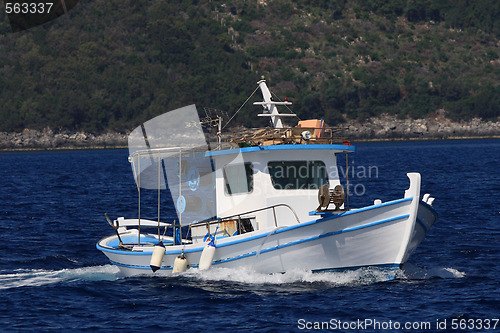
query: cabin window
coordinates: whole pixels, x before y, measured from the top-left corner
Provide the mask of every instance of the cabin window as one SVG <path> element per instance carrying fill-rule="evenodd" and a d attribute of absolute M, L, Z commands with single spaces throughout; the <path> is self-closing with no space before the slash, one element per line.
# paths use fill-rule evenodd
<path fill-rule="evenodd" d="M 223 170 L 224 174 L 225 186 L 225 193 L 231 195 L 241 193 L 247 193 L 252 192 L 253 188 L 253 169 L 251 163 L 245 163 L 243 164 L 233 165 L 229 165 L 225 166 Z"/>
<path fill-rule="evenodd" d="M 320 161 L 274 161 L 268 163 L 269 172 L 274 188 L 279 190 L 286 189 L 318 189 L 323 185 L 328 183 L 327 171 L 324 162 Z"/>

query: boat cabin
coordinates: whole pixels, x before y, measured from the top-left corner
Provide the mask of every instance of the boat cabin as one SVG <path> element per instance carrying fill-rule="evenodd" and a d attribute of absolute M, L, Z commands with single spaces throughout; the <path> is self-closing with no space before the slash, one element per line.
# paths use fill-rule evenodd
<path fill-rule="evenodd" d="M 221 217 L 234 215 L 246 211 L 251 211 L 280 204 L 288 205 L 260 211 L 252 214 L 255 229 L 284 225 L 296 220 L 305 221 L 309 218 L 309 211 L 315 210 L 318 205 L 318 191 L 322 185 L 326 185 L 333 190 L 340 182 L 337 166 L 336 154 L 353 151 L 353 147 L 345 145 L 272 145 L 211 152 L 210 155 L 215 161 L 217 216 Z"/>

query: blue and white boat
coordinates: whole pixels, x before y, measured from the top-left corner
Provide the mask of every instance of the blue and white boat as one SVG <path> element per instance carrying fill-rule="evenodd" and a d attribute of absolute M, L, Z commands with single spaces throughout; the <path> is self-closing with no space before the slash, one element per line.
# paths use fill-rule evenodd
<path fill-rule="evenodd" d="M 159 116 L 138 127 L 129 136 L 129 158 L 139 194 L 138 216 L 132 219 L 120 217 L 110 222 L 116 233 L 102 239 L 96 245 L 124 275 L 180 273 L 190 269 L 202 269 L 246 267 L 261 273 L 277 273 L 299 268 L 313 272 L 375 266 L 394 271 L 405 263 L 424 238 L 437 217 L 432 205 L 434 199 L 427 194 L 421 197 L 421 177 L 419 173 L 408 173 L 409 185 L 400 198 L 385 202 L 376 199 L 372 205 L 358 208 L 349 207 L 349 183 L 341 184 L 337 162 L 355 151 L 355 147 L 334 137 L 335 130 L 326 127 L 321 120 L 302 121 L 295 127 L 285 127 L 282 120 L 293 115 L 278 112 L 278 106 L 292 103 L 274 101 L 264 79 L 258 82 L 264 101 L 253 103 L 263 107 L 264 112 L 258 116 L 269 117 L 273 127 L 224 139 L 220 118 L 215 123 L 218 127 L 217 140 L 207 140 L 196 107 L 192 105 Z M 157 194 L 157 216 L 152 220 L 141 216 L 141 197 L 147 192 Z M 162 221 L 163 203 L 168 189 L 175 205 L 177 216 L 169 221 Z"/>

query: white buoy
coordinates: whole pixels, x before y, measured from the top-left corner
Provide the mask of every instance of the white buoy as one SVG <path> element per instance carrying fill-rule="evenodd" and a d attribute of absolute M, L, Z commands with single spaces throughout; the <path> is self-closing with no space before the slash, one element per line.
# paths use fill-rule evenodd
<path fill-rule="evenodd" d="M 180 255 L 175 259 L 173 267 L 173 271 L 174 273 L 178 273 L 185 272 L 187 269 L 188 263 L 187 259 L 184 255 L 184 252 L 182 252 L 181 255 Z"/>
<path fill-rule="evenodd" d="M 200 259 L 199 266 L 199 270 L 207 270 L 211 267 L 215 252 L 216 247 L 214 242 L 212 239 L 205 247 L 202 252 Z"/>
<path fill-rule="evenodd" d="M 153 272 L 155 272 L 161 268 L 161 265 L 162 261 L 165 251 L 165 247 L 161 241 L 156 245 L 155 246 L 151 258 L 150 262 L 150 266 Z"/>

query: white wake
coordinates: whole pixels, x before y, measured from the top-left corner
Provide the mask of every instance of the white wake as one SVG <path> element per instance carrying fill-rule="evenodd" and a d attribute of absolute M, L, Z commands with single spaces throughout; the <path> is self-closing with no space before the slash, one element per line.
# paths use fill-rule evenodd
<path fill-rule="evenodd" d="M 200 271 L 197 269 L 190 269 L 183 273 L 177 274 L 180 277 L 185 277 L 203 281 L 223 281 L 240 283 L 245 284 L 268 284 L 272 285 L 302 283 L 307 283 L 311 284 L 320 283 L 335 286 L 349 286 L 364 285 L 395 280 L 418 280 L 434 278 L 453 279 L 466 277 L 465 273 L 453 268 L 420 268 L 416 266 L 407 264 L 403 269 L 392 270 L 374 267 L 366 267 L 353 270 L 349 270 L 334 272 L 324 272 L 314 273 L 310 271 L 302 270 L 291 270 L 284 273 L 269 274 L 265 273 L 259 273 L 247 268 L 211 268 L 210 270 Z"/>
<path fill-rule="evenodd" d="M 416 280 L 421 280 L 433 278 L 453 279 L 454 278 L 464 278 L 466 275 L 466 273 L 450 267 L 445 267 L 423 268 L 419 267 L 409 263 L 406 263 L 400 273 L 399 277 L 403 279 Z"/>
<path fill-rule="evenodd" d="M 326 284 L 332 286 L 364 285 L 393 280 L 419 280 L 433 278 L 463 278 L 467 274 L 453 268 L 422 268 L 406 263 L 403 269 L 394 271 L 372 267 L 336 272 L 323 272 L 315 273 L 304 270 L 291 270 L 284 273 L 269 274 L 257 272 L 249 268 L 219 268 L 213 267 L 209 270 L 203 271 L 196 269 L 190 269 L 185 272 L 171 275 L 173 279 L 191 279 L 208 282 L 232 282 L 253 285 L 263 284 L 270 285 L 292 284 L 296 283 L 307 284 Z M 114 281 L 123 277 L 116 266 L 109 264 L 108 265 L 56 270 L 32 269 L 33 270 L 20 269 L 10 272 L 0 272 L 0 290 L 23 287 L 32 287 L 79 281 Z"/>
<path fill-rule="evenodd" d="M 203 272 L 196 269 L 191 269 L 183 273 L 180 273 L 179 276 L 191 278 L 204 281 L 220 281 L 235 282 L 245 284 L 267 284 L 274 285 L 300 283 L 307 283 L 311 284 L 318 283 L 322 283 L 341 286 L 344 285 L 357 285 L 368 284 L 387 281 L 394 278 L 394 272 L 390 271 L 373 268 L 361 268 L 356 270 L 337 272 L 320 272 L 314 273 L 310 271 L 302 270 L 291 270 L 284 273 L 269 274 L 265 273 L 259 273 L 247 268 L 212 268 Z"/>
<path fill-rule="evenodd" d="M 56 270 L 46 270 L 42 269 L 32 270 L 19 269 L 9 273 L 2 272 L 0 275 L 0 290 L 14 288 L 40 286 L 62 282 L 81 281 L 112 281 L 117 279 L 119 270 L 115 265 L 104 265 L 102 266 L 95 266 L 79 268 Z"/>

